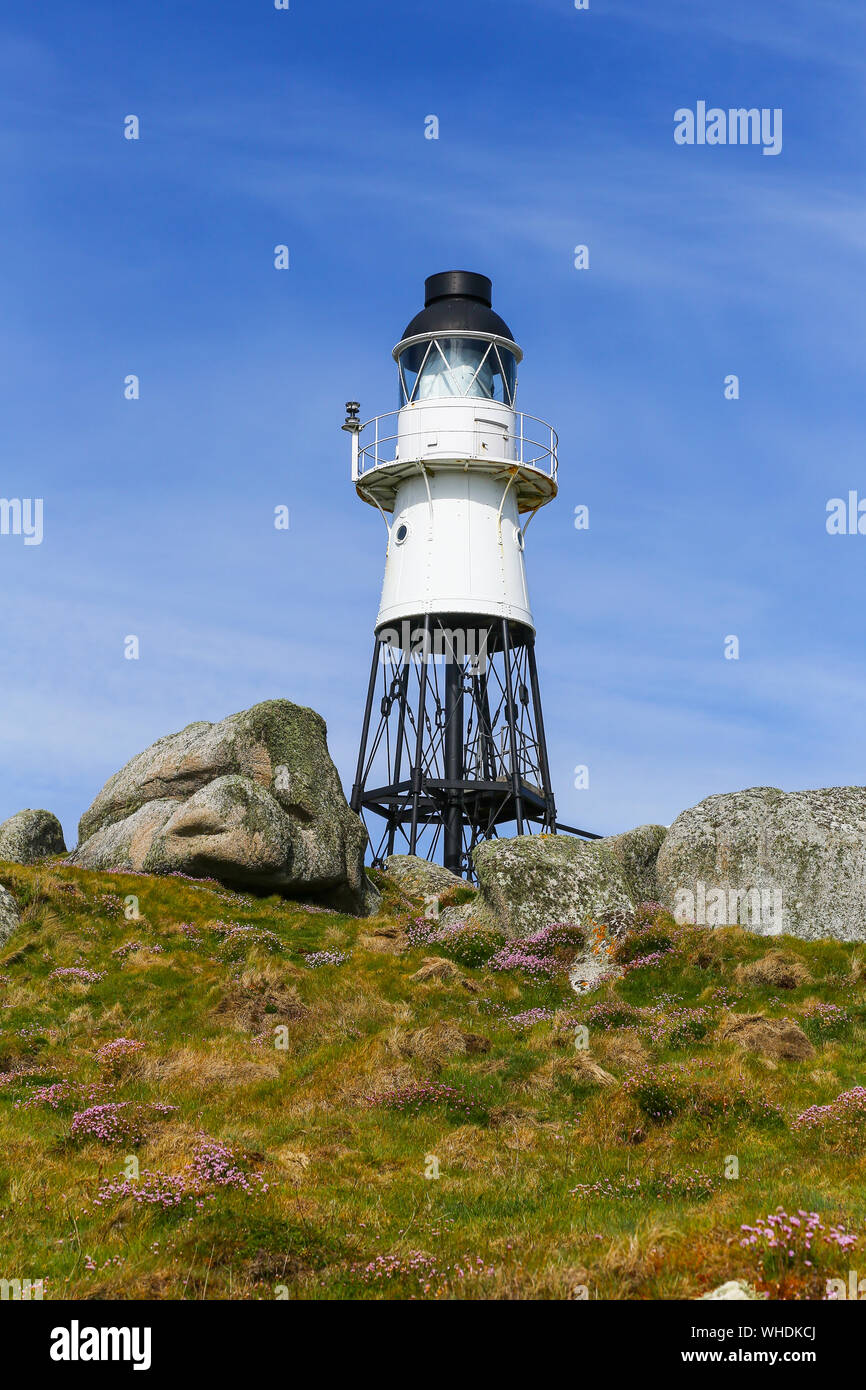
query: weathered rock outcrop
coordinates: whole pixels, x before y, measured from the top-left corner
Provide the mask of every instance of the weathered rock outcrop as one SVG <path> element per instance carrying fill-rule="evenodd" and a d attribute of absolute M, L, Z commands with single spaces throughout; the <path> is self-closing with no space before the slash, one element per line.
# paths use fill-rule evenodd
<path fill-rule="evenodd" d="M 110 779 L 80 821 L 79 845 L 70 862 L 93 869 L 125 868 L 152 874 L 179 872 L 202 877 L 214 877 L 236 885 L 318 899 L 350 912 L 363 913 L 375 910 L 380 897 L 364 873 L 363 860 L 367 838 L 362 822 L 348 807 L 327 748 L 325 723 L 315 711 L 274 699 L 215 723 L 198 722 L 160 740 L 134 758 Z"/>
<path fill-rule="evenodd" d="M 658 897 L 657 860 L 667 833 L 666 827 L 655 824 L 645 824 L 618 835 L 606 837 L 594 843 L 607 850 L 621 863 L 629 894 L 635 906 L 643 902 L 656 901 Z"/>
<path fill-rule="evenodd" d="M 588 916 L 598 920 L 617 912 L 629 913 L 634 906 L 622 857 L 605 840 L 589 842 L 565 835 L 549 836 L 527 836 L 486 841 L 475 849 L 473 859 L 484 909 L 509 937 L 525 936 L 554 923 L 582 924 Z"/>
<path fill-rule="evenodd" d="M 0 946 L 2 946 L 19 925 L 20 919 L 17 905 L 12 895 L 4 886 L 0 885 Z"/>
<path fill-rule="evenodd" d="M 439 896 L 450 889 L 465 887 L 465 881 L 441 865 L 421 858 L 415 855 L 397 854 L 387 857 L 383 870 L 410 896 L 430 897 Z"/>
<path fill-rule="evenodd" d="M 29 865 L 49 856 L 67 853 L 62 827 L 57 817 L 45 810 L 25 809 L 0 824 L 0 860 Z"/>
<path fill-rule="evenodd" d="M 806 939 L 830 937 L 846 940 L 866 940 L 866 787 L 846 787 L 786 793 L 772 787 L 712 796 L 680 815 L 669 830 L 660 851 L 657 865 L 660 897 L 679 919 L 707 925 L 741 925 L 766 935 L 788 932 Z"/>

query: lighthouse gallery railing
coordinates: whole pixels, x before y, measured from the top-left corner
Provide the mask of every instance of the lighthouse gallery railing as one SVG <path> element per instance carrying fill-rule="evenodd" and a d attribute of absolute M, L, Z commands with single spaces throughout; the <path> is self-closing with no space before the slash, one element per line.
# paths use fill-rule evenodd
<path fill-rule="evenodd" d="M 514 412 L 515 429 L 501 431 L 503 454 L 491 453 L 487 443 L 483 445 L 483 452 L 479 452 L 479 430 L 487 434 L 487 422 L 478 421 L 475 428 L 463 430 L 447 427 L 443 432 L 448 438 L 448 445 L 430 447 L 424 442 L 430 433 L 429 426 L 422 426 L 415 432 L 397 431 L 400 411 L 393 411 L 374 417 L 360 426 L 357 438 L 357 456 L 353 463 L 353 481 L 357 482 L 376 468 L 411 460 L 457 458 L 519 465 L 536 469 L 556 482 L 558 467 L 558 436 L 553 427 L 538 418 L 522 412 Z"/>

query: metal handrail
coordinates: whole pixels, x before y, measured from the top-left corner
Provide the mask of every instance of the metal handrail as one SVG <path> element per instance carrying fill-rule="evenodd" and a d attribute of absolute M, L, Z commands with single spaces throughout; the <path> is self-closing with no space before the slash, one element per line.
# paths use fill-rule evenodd
<path fill-rule="evenodd" d="M 547 422 L 523 412 L 514 412 L 515 429 L 502 431 L 506 449 L 513 444 L 513 456 L 503 454 L 501 462 L 534 468 L 556 481 L 558 468 L 558 434 Z M 380 421 L 399 421 L 400 411 L 392 411 L 373 417 L 361 425 L 357 433 L 357 454 L 353 461 L 353 481 L 357 482 L 375 469 L 400 464 L 399 450 L 400 436 L 398 432 L 384 434 L 380 432 Z M 486 427 L 477 425 L 471 429 L 460 430 L 445 426 L 441 432 L 450 438 L 467 436 L 467 447 L 458 453 L 459 458 L 482 458 L 486 461 L 500 461 L 489 455 L 478 455 L 474 449 L 479 430 Z M 426 425 L 411 433 L 403 432 L 403 442 L 420 439 L 431 432 L 430 426 Z M 538 425 L 547 439 L 537 439 L 527 432 L 526 421 L 532 422 L 530 429 L 535 433 Z M 425 450 L 425 458 L 432 463 L 438 456 Z M 365 444 L 364 435 L 372 429 L 374 437 Z"/>

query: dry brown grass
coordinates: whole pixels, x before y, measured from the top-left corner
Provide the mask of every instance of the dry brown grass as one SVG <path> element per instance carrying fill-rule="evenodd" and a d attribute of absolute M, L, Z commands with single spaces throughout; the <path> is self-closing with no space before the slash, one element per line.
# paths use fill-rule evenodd
<path fill-rule="evenodd" d="M 245 1032 L 259 1034 L 267 1029 L 308 1017 L 310 1011 L 301 1001 L 296 983 L 290 983 L 285 970 L 272 967 L 268 969 L 245 970 L 238 982 L 228 985 L 214 1012 L 217 1017 L 226 1017 L 236 1027 Z"/>
<path fill-rule="evenodd" d="M 761 1014 L 743 1015 L 731 1014 L 719 1029 L 719 1040 L 729 1041 L 746 1050 L 772 1060 L 805 1060 L 815 1055 L 815 1048 L 798 1025 L 787 1019 L 770 1019 Z"/>
<path fill-rule="evenodd" d="M 789 951 L 773 950 L 762 957 L 748 964 L 738 966 L 735 972 L 735 977 L 738 983 L 748 986 L 768 987 L 790 990 L 811 982 L 812 977 L 802 960 Z"/>
<path fill-rule="evenodd" d="M 654 1146 L 664 1143 L 664 1133 L 651 1134 L 634 1100 L 619 1086 L 599 1089 L 590 1093 L 587 1102 L 583 1105 L 581 1119 L 581 1137 L 583 1142 L 599 1154 L 645 1142 L 646 1138 L 651 1138 Z"/>
<path fill-rule="evenodd" d="M 228 1044 L 209 1051 L 177 1045 L 169 1055 L 161 1057 L 143 1058 L 140 1065 L 140 1074 L 144 1080 L 158 1084 L 177 1082 L 193 1090 L 207 1090 L 213 1087 L 233 1089 L 276 1079 L 280 1073 L 279 1065 L 274 1061 L 256 1060 L 236 1054 Z"/>
<path fill-rule="evenodd" d="M 176 1173 L 192 1160 L 197 1145 L 201 1139 L 201 1130 L 190 1123 L 175 1119 L 173 1123 L 162 1127 L 150 1137 L 146 1151 L 146 1165 L 154 1170 Z"/>
<path fill-rule="evenodd" d="M 594 1039 L 594 1046 L 604 1063 L 626 1072 L 632 1071 L 647 1061 L 649 1053 L 639 1034 L 633 1029 L 617 1029 L 603 1033 Z"/>
<path fill-rule="evenodd" d="M 399 1055 L 416 1058 L 431 1065 L 440 1066 L 449 1058 L 487 1052 L 490 1045 L 488 1040 L 479 1034 L 464 1032 L 449 1020 L 439 1020 L 429 1026 L 410 1033 L 398 1029 L 389 1036 L 389 1043 Z"/>
<path fill-rule="evenodd" d="M 468 1124 L 443 1133 L 433 1144 L 432 1151 L 439 1160 L 441 1171 L 446 1175 L 453 1170 L 469 1173 L 480 1173 L 485 1172 L 500 1176 L 508 1170 L 508 1161 L 496 1136 L 488 1130 L 475 1125 Z"/>
<path fill-rule="evenodd" d="M 276 1151 L 274 1156 L 278 1164 L 283 1168 L 293 1181 L 298 1182 L 309 1175 L 311 1164 L 310 1156 L 303 1152 L 289 1146 L 284 1146 Z"/>
<path fill-rule="evenodd" d="M 461 978 L 463 972 L 451 961 L 443 957 L 430 957 L 423 960 L 419 969 L 409 977 L 412 982 L 418 984 L 437 982 L 452 982 Z"/>
<path fill-rule="evenodd" d="M 619 1297 L 625 1297 L 635 1294 L 649 1277 L 657 1273 L 664 1263 L 666 1243 L 679 1236 L 679 1231 L 673 1226 L 651 1220 L 641 1222 L 633 1233 L 614 1239 L 600 1260 L 597 1269 L 596 1278 L 608 1285 L 615 1284 Z"/>
<path fill-rule="evenodd" d="M 616 1078 L 608 1072 L 585 1051 L 575 1051 L 571 1055 L 552 1057 L 531 1073 L 528 1082 L 529 1089 L 536 1091 L 550 1091 L 564 1082 L 591 1089 L 613 1087 L 617 1085 Z"/>
<path fill-rule="evenodd" d="M 357 949 L 375 953 L 381 953 L 395 955 L 402 953 L 407 948 L 407 937 L 401 925 L 387 922 L 359 934 L 356 943 Z"/>

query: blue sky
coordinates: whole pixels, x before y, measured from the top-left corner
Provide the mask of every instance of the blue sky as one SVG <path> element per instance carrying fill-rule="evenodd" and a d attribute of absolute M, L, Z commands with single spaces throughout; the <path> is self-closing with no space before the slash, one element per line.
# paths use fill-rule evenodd
<path fill-rule="evenodd" d="M 66 4 L 51 0 L 0 20 L 0 177 L 2 184 L 2 497 L 44 497 L 45 537 L 40 547 L 0 535 L 0 820 L 29 804 L 55 810 L 74 844 L 77 820 L 111 772 L 160 735 L 282 695 L 321 711 L 345 785 L 351 783 L 383 564 L 384 527 L 353 494 L 342 418 L 345 399 L 360 399 L 364 418 L 396 404 L 391 347 L 422 302 L 424 276 L 445 268 L 469 268 L 492 276 L 495 302 L 525 350 L 518 403 L 560 431 L 560 497 L 534 520 L 526 550 L 553 775 L 562 819 L 610 833 L 647 820 L 666 822 L 708 794 L 765 783 L 792 788 L 861 782 L 866 683 L 862 581 L 866 536 L 827 536 L 826 501 L 866 487 L 863 453 L 866 12 L 857 0 L 736 0 L 712 8 L 686 0 L 592 0 L 584 13 L 567 0 L 352 4 L 293 0 L 287 13 L 265 0 Z M 778 158 L 753 147 L 679 147 L 672 140 L 676 108 L 782 107 L 784 146 Z M 140 375 L 141 400 L 123 400 L 126 374 Z M 574 505 L 590 506 L 590 530 L 574 531 Z M 574 245 L 590 246 L 590 270 L 573 269 Z M 290 246 L 291 270 L 273 269 L 277 243 Z M 289 532 L 273 529 L 275 505 L 291 508 Z M 123 659 L 125 635 L 140 637 L 140 661 Z M 128 113 L 141 119 L 140 141 L 122 138 Z M 726 635 L 740 637 L 740 661 L 723 659 Z M 589 790 L 572 788 L 577 763 L 590 766 Z M 724 400 L 727 374 L 740 376 L 740 400 Z M 424 139 L 426 115 L 439 116 L 440 139 Z"/>

